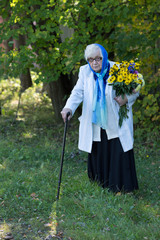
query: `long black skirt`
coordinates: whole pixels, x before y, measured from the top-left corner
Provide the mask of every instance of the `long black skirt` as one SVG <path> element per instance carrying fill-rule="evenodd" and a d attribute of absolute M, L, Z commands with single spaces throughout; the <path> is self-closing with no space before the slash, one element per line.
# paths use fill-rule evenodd
<path fill-rule="evenodd" d="M 104 188 L 107 188 L 114 192 L 124 191 L 122 192 L 131 192 L 138 189 L 138 184 L 135 165 L 134 154 L 133 149 L 126 152 L 123 151 L 119 138 L 108 140 L 107 137 L 106 131 L 101 129 L 101 142 L 93 142 L 92 148 L 92 152 L 88 154 L 88 176 L 90 180 L 95 181 L 99 184 Z"/>

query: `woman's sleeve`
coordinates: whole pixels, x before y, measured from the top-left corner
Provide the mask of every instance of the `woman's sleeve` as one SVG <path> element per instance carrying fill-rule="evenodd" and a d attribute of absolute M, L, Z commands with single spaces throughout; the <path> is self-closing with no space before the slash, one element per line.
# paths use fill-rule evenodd
<path fill-rule="evenodd" d="M 73 115 L 79 105 L 83 100 L 84 92 L 84 72 L 82 67 L 81 66 L 79 73 L 78 81 L 77 82 L 72 91 L 70 96 L 67 101 L 65 106 L 64 107 L 64 108 L 68 108 L 72 110 L 72 115 Z"/>
<path fill-rule="evenodd" d="M 132 106 L 136 100 L 139 95 L 139 93 L 134 93 L 130 95 L 126 95 L 127 99 L 128 99 L 128 103 L 127 104 L 128 108 L 132 107 Z"/>

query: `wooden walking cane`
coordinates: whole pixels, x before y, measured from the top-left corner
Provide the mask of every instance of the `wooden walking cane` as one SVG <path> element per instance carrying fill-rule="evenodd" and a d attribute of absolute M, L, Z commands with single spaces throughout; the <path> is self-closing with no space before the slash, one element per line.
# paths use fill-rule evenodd
<path fill-rule="evenodd" d="M 61 183 L 62 173 L 63 165 L 64 155 L 65 147 L 66 135 L 68 122 L 68 118 L 70 114 L 70 112 L 68 112 L 67 115 L 65 123 L 64 132 L 63 141 L 62 152 L 61 159 L 61 163 L 59 177 L 58 187 L 57 196 L 57 200 L 59 200 L 60 187 Z"/>

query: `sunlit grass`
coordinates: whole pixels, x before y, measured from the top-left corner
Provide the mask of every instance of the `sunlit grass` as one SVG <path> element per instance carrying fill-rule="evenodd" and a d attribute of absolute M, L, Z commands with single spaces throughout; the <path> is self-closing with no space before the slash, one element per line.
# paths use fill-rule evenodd
<path fill-rule="evenodd" d="M 11 225 L 6 223 L 7 222 L 3 222 L 0 226 L 0 239 L 4 239 L 7 233 L 11 232 Z"/>
<path fill-rule="evenodd" d="M 36 136 L 36 134 L 31 132 L 26 132 L 21 135 L 25 138 L 31 138 L 35 136 Z"/>
<path fill-rule="evenodd" d="M 50 236 L 54 239 L 93 240 L 120 240 L 124 239 L 131 240 L 158 240 L 160 236 L 159 233 L 159 181 L 159 163 L 160 149 L 157 136 L 148 133 L 148 138 L 152 139 L 152 144 L 148 140 L 142 144 L 142 136 L 136 136 L 135 143 L 135 154 L 138 178 L 140 189 L 133 194 L 122 194 L 116 195 L 107 191 L 102 189 L 95 183 L 89 182 L 87 174 L 87 154 L 81 152 L 77 149 L 78 123 L 76 116 L 69 124 L 66 141 L 66 146 L 61 187 L 60 190 L 60 198 L 58 202 L 56 200 L 62 148 L 63 132 L 64 128 L 63 122 L 59 123 L 55 122 L 51 102 L 46 95 L 38 94 L 33 94 L 36 88 L 34 88 L 23 94 L 17 120 L 14 118 L 17 106 L 15 100 L 19 96 L 12 94 L 13 106 L 11 101 L 2 106 L 5 108 L 5 114 L 0 117 L 0 154 L 1 152 L 0 164 L 0 238 L 9 232 L 13 235 L 15 240 L 43 240 Z M 11 107 L 12 105 L 12 111 L 8 114 Z"/>
<path fill-rule="evenodd" d="M 4 163 L 3 165 L 1 164 L 0 164 L 0 171 L 1 169 L 5 169 Z"/>

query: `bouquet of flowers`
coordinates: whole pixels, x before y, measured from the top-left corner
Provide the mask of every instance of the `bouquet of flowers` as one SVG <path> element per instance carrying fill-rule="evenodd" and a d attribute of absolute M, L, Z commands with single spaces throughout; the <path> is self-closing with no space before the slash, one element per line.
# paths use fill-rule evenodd
<path fill-rule="evenodd" d="M 145 83 L 143 77 L 138 71 L 140 64 L 131 60 L 130 62 L 124 61 L 121 62 L 123 63 L 115 63 L 111 68 L 109 74 L 111 76 L 108 80 L 109 85 L 113 85 L 113 88 L 116 92 L 116 96 L 120 96 L 121 94 L 122 98 L 123 98 L 126 93 L 128 95 L 133 94 L 133 90 L 135 92 L 137 92 L 143 87 Z M 124 105 L 120 107 L 119 112 L 119 125 L 121 128 L 124 119 L 128 118 L 127 112 L 128 112 L 126 105 Z"/>

